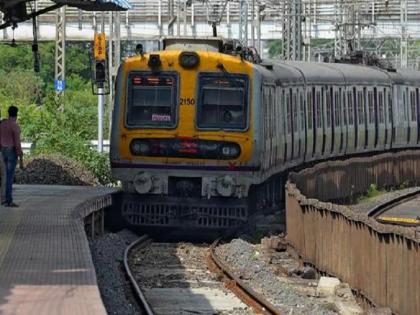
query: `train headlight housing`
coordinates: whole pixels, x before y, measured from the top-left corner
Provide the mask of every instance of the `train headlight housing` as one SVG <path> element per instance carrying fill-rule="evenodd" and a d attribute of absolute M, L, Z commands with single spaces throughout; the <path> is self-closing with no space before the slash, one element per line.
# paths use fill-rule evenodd
<path fill-rule="evenodd" d="M 179 63 L 182 67 L 190 69 L 195 67 L 199 65 L 200 59 L 198 54 L 194 52 L 182 52 L 179 57 Z"/>
<path fill-rule="evenodd" d="M 149 142 L 142 140 L 136 139 L 131 142 L 130 147 L 131 153 L 134 155 L 142 155 L 144 156 L 149 154 L 151 148 Z"/>
<path fill-rule="evenodd" d="M 161 66 L 161 62 L 159 54 L 150 54 L 148 64 L 149 67 L 153 69 L 155 68 L 159 68 Z"/>
<path fill-rule="evenodd" d="M 240 146 L 237 144 L 232 143 L 230 144 L 226 144 L 222 146 L 221 151 L 222 155 L 225 157 L 232 158 L 236 158 L 240 155 L 241 151 Z"/>
<path fill-rule="evenodd" d="M 151 191 L 153 187 L 153 183 L 152 178 L 150 174 L 146 172 L 139 172 L 135 177 L 133 183 L 135 190 L 140 194 L 145 194 Z"/>
<path fill-rule="evenodd" d="M 234 194 L 235 190 L 235 183 L 234 179 L 231 176 L 228 175 L 217 178 L 216 183 L 216 189 L 219 195 L 226 197 L 232 196 Z"/>

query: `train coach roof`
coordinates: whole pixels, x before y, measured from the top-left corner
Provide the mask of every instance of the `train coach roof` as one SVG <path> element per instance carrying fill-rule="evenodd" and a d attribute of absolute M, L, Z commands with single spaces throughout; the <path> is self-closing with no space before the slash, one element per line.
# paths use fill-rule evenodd
<path fill-rule="evenodd" d="M 307 83 L 336 83 L 340 82 L 353 84 L 365 84 L 378 83 L 389 84 L 390 80 L 389 76 L 384 71 L 361 65 L 357 65 L 326 63 L 312 63 L 306 62 L 292 61 L 286 63 L 296 67 L 304 74 Z"/>
<path fill-rule="evenodd" d="M 420 85 L 420 71 L 409 69 L 399 69 L 395 72 L 390 72 L 389 74 L 391 77 L 394 83 L 399 84 L 416 85 Z"/>

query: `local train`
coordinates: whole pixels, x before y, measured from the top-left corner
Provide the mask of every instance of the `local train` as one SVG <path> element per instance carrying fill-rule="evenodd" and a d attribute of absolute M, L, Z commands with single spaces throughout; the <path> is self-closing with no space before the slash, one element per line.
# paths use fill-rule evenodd
<path fill-rule="evenodd" d="M 194 39 L 168 39 L 164 40 L 162 50 L 127 58 L 120 67 L 117 78 L 112 124 L 110 157 L 113 176 L 122 182 L 125 193 L 122 206 L 122 215 L 132 225 L 214 229 L 227 229 L 242 225 L 255 211 L 274 208 L 281 205 L 285 171 L 309 163 L 353 155 L 420 146 L 419 103 L 420 72 L 413 70 L 401 70 L 336 63 L 285 62 L 277 61 L 263 62 L 250 50 L 218 38 Z"/>

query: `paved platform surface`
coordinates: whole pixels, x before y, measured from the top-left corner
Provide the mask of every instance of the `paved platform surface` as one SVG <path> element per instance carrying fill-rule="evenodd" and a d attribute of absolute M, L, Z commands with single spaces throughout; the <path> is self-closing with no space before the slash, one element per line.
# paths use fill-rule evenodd
<path fill-rule="evenodd" d="M 82 222 L 76 206 L 93 198 L 104 196 L 114 190 L 109 188 L 32 185 L 16 185 L 14 193 L 15 202 L 19 204 L 20 208 L 12 208 L 0 207 L 0 314 L 106 314 L 97 285 L 96 277 L 87 239 Z"/>
<path fill-rule="evenodd" d="M 420 195 L 419 195 L 409 200 L 400 202 L 394 206 L 389 207 L 376 218 L 381 222 L 406 225 L 420 224 Z M 409 194 L 419 192 L 419 187 L 411 187 L 413 188 L 408 188 L 385 193 L 365 201 L 361 203 L 352 205 L 350 206 L 354 211 L 367 214 L 378 206 L 380 206 L 396 198 L 403 197 Z"/>

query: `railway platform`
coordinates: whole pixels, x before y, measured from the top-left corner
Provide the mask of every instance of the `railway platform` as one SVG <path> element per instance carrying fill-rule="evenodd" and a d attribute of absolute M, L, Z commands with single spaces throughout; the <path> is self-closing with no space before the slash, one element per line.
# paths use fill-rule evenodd
<path fill-rule="evenodd" d="M 18 208 L 0 208 L 0 314 L 106 314 L 97 284 L 95 271 L 91 257 L 87 238 L 84 230 L 83 219 L 89 212 L 98 210 L 111 204 L 111 195 L 113 189 L 101 187 L 86 187 L 31 185 L 16 185 L 14 193 L 15 201 L 19 204 Z"/>
<path fill-rule="evenodd" d="M 361 204 L 354 205 L 351 207 L 355 212 L 364 213 L 371 217 L 374 217 L 378 222 L 404 226 L 420 226 L 420 187 L 413 187 L 386 193 L 376 197 L 369 201 Z"/>

